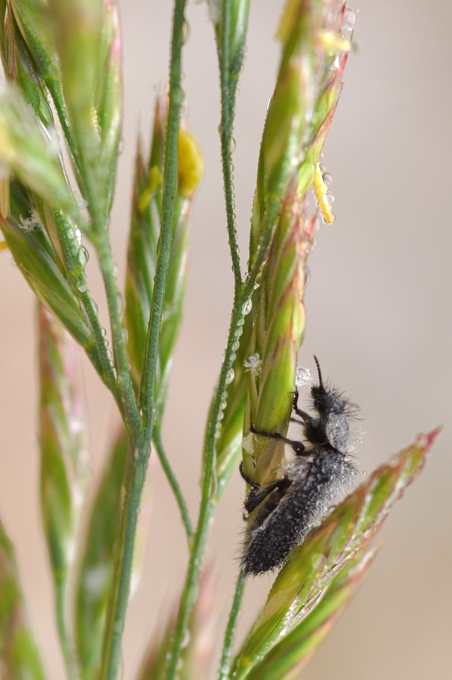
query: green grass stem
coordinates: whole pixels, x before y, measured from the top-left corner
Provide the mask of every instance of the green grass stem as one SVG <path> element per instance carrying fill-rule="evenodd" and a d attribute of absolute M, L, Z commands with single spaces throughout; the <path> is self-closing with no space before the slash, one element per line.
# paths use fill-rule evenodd
<path fill-rule="evenodd" d="M 242 569 L 240 569 L 237 579 L 232 606 L 230 611 L 226 629 L 220 665 L 219 680 L 226 680 L 229 676 L 231 664 L 231 658 L 233 650 L 233 644 L 239 615 L 245 587 L 246 577 Z"/>

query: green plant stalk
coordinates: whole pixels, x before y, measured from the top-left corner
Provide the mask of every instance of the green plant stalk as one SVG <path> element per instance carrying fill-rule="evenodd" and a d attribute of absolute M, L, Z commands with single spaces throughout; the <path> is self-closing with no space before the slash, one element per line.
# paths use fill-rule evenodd
<path fill-rule="evenodd" d="M 162 441 L 160 425 L 155 425 L 153 432 L 153 440 L 157 454 L 168 481 L 176 499 L 181 515 L 182 520 L 186 531 L 189 547 L 190 550 L 193 536 L 193 530 L 187 506 L 179 485 L 166 455 Z"/>
<path fill-rule="evenodd" d="M 185 0 L 175 0 L 173 18 L 170 70 L 170 91 L 165 146 L 165 159 L 163 193 L 163 214 L 160 238 L 160 252 L 157 265 L 141 384 L 141 405 L 143 409 L 145 433 L 141 427 L 129 432 L 130 440 L 124 479 L 124 502 L 121 517 L 113 584 L 106 619 L 100 680 L 117 680 L 122 638 L 129 594 L 136 529 L 140 502 L 151 445 L 153 424 L 154 386 L 165 289 L 172 238 L 172 222 L 177 185 L 178 157 L 177 147 L 181 101 L 181 57 L 183 38 Z M 112 274 L 110 253 L 107 249 L 104 260 L 99 256 L 101 267 L 105 273 L 107 296 L 112 316 L 112 333 L 116 336 L 115 352 L 121 361 L 123 350 L 127 370 L 128 386 L 132 392 L 127 398 L 133 397 L 133 389 L 127 365 L 120 321 L 117 307 L 115 282 Z M 136 422 L 133 416 L 132 423 Z"/>
<path fill-rule="evenodd" d="M 130 588 L 136 530 L 142 489 L 145 479 L 145 467 L 140 459 L 142 439 L 139 441 L 130 435 L 123 488 L 124 492 L 123 512 L 121 512 L 117 550 L 112 587 L 106 616 L 102 655 L 102 665 L 100 675 L 100 680 L 117 680 L 121 653 L 121 645 Z M 134 457 L 138 452 L 138 458 Z"/>
<path fill-rule="evenodd" d="M 94 307 L 92 299 L 89 290 L 81 292 L 77 289 L 76 280 L 78 277 L 77 268 L 70 253 L 70 246 L 67 231 L 64 227 L 62 222 L 55 214 L 55 224 L 58 236 L 60 246 L 64 260 L 64 265 L 69 278 L 74 284 L 75 290 L 81 301 L 85 311 L 89 319 L 101 360 L 101 367 L 93 363 L 94 367 L 107 387 L 111 392 L 115 399 L 121 413 L 123 412 L 122 403 L 118 393 L 116 381 L 111 363 L 108 357 L 107 351 L 107 347 L 98 315 Z"/>
<path fill-rule="evenodd" d="M 220 132 L 223 178 L 226 208 L 227 225 L 231 257 L 234 275 L 234 288 L 236 297 L 242 284 L 240 258 L 236 236 L 234 208 L 231 148 L 235 97 L 237 83 L 231 83 L 230 74 L 230 40 L 231 18 L 231 0 L 224 0 L 223 4 L 222 35 L 222 46 L 219 50 L 221 95 L 221 117 Z"/>
<path fill-rule="evenodd" d="M 90 322 L 101 359 L 104 374 L 99 375 L 114 397 L 120 412 L 122 412 L 122 403 L 117 388 L 116 381 L 112 366 L 107 353 L 107 347 L 98 315 L 94 306 L 89 290 L 84 293 L 78 293 L 83 306 Z"/>
<path fill-rule="evenodd" d="M 255 283 L 263 262 L 268 252 L 269 247 L 274 225 L 281 205 L 281 198 L 272 195 L 268 200 L 268 204 L 262 220 L 261 231 L 261 237 L 254 260 L 249 263 L 248 274 L 242 285 L 241 294 L 242 305 L 250 298 L 253 292 Z"/>
<path fill-rule="evenodd" d="M 155 379 L 166 284 L 173 236 L 172 231 L 174 209 L 177 191 L 178 163 L 178 140 L 180 113 L 183 94 L 181 86 L 181 57 L 183 42 L 184 12 L 186 0 L 175 0 L 174 7 L 171 51 L 169 99 L 165 140 L 162 204 L 162 218 L 159 241 L 159 255 L 157 261 L 149 322 L 144 355 L 140 389 L 140 407 L 143 411 L 143 418 L 145 433 L 145 445 L 149 448 L 152 439 Z"/>
<path fill-rule="evenodd" d="M 242 569 L 240 569 L 237 579 L 235 591 L 232 606 L 230 612 L 226 629 L 223 647 L 220 665 L 219 676 L 219 680 L 226 680 L 229 676 L 231 663 L 230 663 L 233 650 L 233 642 L 242 600 L 243 596 L 246 577 Z"/>
<path fill-rule="evenodd" d="M 166 675 L 166 680 L 174 680 L 177 673 L 177 666 L 191 609 L 196 599 L 198 580 L 208 535 L 209 521 L 212 516 L 216 506 L 215 491 L 215 481 L 216 435 L 220 421 L 221 409 L 223 395 L 228 383 L 228 375 L 231 369 L 235 355 L 233 346 L 237 338 L 237 332 L 243 319 L 243 302 L 234 304 L 225 354 L 212 407 L 210 420 L 208 424 L 205 447 L 205 466 L 202 487 L 202 493 L 198 521 L 184 587 L 180 603 L 171 652 Z"/>
<path fill-rule="evenodd" d="M 128 364 L 123 332 L 123 328 L 118 307 L 118 294 L 113 268 L 113 263 L 108 232 L 95 241 L 95 245 L 104 284 L 108 306 L 115 365 L 117 369 L 117 385 L 119 386 L 120 396 L 122 403 L 120 411 L 124 416 L 124 422 L 129 433 L 139 434 L 142 428 L 140 416 L 136 402 L 132 381 Z"/>

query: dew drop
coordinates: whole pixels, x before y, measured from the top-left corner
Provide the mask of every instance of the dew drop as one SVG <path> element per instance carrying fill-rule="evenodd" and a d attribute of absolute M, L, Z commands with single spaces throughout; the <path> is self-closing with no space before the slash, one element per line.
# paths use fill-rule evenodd
<path fill-rule="evenodd" d="M 174 101 L 176 104 L 180 104 L 183 102 L 184 98 L 184 90 L 180 87 L 175 87 L 173 91 L 173 97 Z"/>
<path fill-rule="evenodd" d="M 324 164 L 320 164 L 319 167 L 320 170 L 323 174 L 326 170 L 326 166 Z"/>
<path fill-rule="evenodd" d="M 235 151 L 236 147 L 236 142 L 234 138 L 232 137 L 231 136 L 230 145 L 230 152 L 233 153 Z"/>
<path fill-rule="evenodd" d="M 234 370 L 231 368 L 228 373 L 226 379 L 226 384 L 231 384 L 234 379 Z"/>
<path fill-rule="evenodd" d="M 87 283 L 85 279 L 79 279 L 79 281 L 77 281 L 76 286 L 78 290 L 80 293 L 84 293 L 87 292 L 88 288 L 88 287 Z"/>
<path fill-rule="evenodd" d="M 362 471 L 361 474 L 361 476 L 365 477 L 367 474 L 367 472 L 366 471 Z"/>
<path fill-rule="evenodd" d="M 328 172 L 324 172 L 322 176 L 323 181 L 326 185 L 330 185 L 331 184 L 333 180 L 333 176 Z"/>
<path fill-rule="evenodd" d="M 67 231 L 67 236 L 69 240 L 73 240 L 74 239 L 76 235 L 75 231 L 71 226 Z"/>
<path fill-rule="evenodd" d="M 243 313 L 245 315 L 249 314 L 252 308 L 252 298 L 248 299 L 244 306 Z"/>
<path fill-rule="evenodd" d="M 311 275 L 310 270 L 307 266 L 305 266 L 304 273 L 304 286 L 307 287 L 311 279 Z"/>
<path fill-rule="evenodd" d="M 121 316 L 124 310 L 124 300 L 122 295 L 118 290 L 117 293 L 117 297 L 116 295 L 118 314 Z"/>
<path fill-rule="evenodd" d="M 118 274 L 119 268 L 118 270 L 118 265 L 115 263 L 113 263 L 112 270 L 112 274 L 114 278 L 116 278 Z"/>
<path fill-rule="evenodd" d="M 331 213 L 330 219 L 328 220 L 327 221 L 323 215 L 322 218 L 322 222 L 325 224 L 334 224 L 336 220 L 336 217 L 334 213 Z"/>
<path fill-rule="evenodd" d="M 339 69 L 340 64 L 340 60 L 339 55 L 336 55 L 331 65 L 331 71 L 335 72 L 336 71 Z"/>
<path fill-rule="evenodd" d="M 126 328 L 124 326 L 122 329 L 122 336 L 124 344 L 127 344 L 128 340 L 128 332 Z"/>
<path fill-rule="evenodd" d="M 105 339 L 106 335 L 107 337 L 107 332 L 106 328 L 102 327 L 101 329 L 101 333 Z"/>
<path fill-rule="evenodd" d="M 332 192 L 329 191 L 327 192 L 326 192 L 324 197 L 325 203 L 331 206 L 334 202 L 334 194 L 333 196 Z"/>
<path fill-rule="evenodd" d="M 309 369 L 301 366 L 297 366 L 296 373 L 295 384 L 298 388 L 308 384 L 312 383 L 313 379 Z"/>
<path fill-rule="evenodd" d="M 190 38 L 191 31 L 189 23 L 188 23 L 185 19 L 183 23 L 182 34 L 182 41 L 184 45 Z"/>
<path fill-rule="evenodd" d="M 240 346 L 240 342 L 236 341 L 232 346 L 232 349 L 233 351 L 237 351 L 238 350 Z"/>
<path fill-rule="evenodd" d="M 91 299 L 91 304 L 95 312 L 96 316 L 98 316 L 98 305 L 96 301 L 92 298 Z"/>
<path fill-rule="evenodd" d="M 350 7 L 346 7 L 345 10 L 344 15 L 342 19 L 342 27 L 341 25 L 342 30 L 352 30 L 355 28 L 356 20 L 356 13 Z"/>
<path fill-rule="evenodd" d="M 85 246 L 81 246 L 80 251 L 80 261 L 82 265 L 86 265 L 88 263 L 89 259 L 89 252 Z"/>

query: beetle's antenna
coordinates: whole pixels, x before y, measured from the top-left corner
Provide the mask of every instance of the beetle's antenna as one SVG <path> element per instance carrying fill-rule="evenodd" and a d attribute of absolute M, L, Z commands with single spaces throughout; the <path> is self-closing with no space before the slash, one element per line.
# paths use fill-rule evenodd
<path fill-rule="evenodd" d="M 324 385 L 323 384 L 321 371 L 318 359 L 317 358 L 314 354 L 313 356 L 317 367 L 318 372 L 319 382 L 320 387 L 324 389 Z"/>

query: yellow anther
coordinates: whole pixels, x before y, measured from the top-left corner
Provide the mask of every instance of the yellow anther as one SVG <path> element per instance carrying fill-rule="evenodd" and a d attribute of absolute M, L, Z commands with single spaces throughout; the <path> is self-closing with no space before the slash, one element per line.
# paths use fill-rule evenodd
<path fill-rule="evenodd" d="M 328 188 L 323 179 L 321 170 L 318 161 L 315 170 L 315 175 L 313 185 L 313 190 L 323 216 L 325 223 L 330 224 L 334 223 L 335 217 L 332 212 L 330 204 L 327 201 L 325 197 L 327 193 Z"/>
<path fill-rule="evenodd" d="M 296 13 L 299 11 L 299 0 L 288 0 L 284 7 L 282 16 L 281 17 L 276 34 L 276 38 L 280 40 L 284 45 L 289 38 L 297 19 Z"/>
<path fill-rule="evenodd" d="M 340 35 L 340 34 L 333 31 L 321 31 L 319 34 L 319 38 L 322 45 L 326 51 L 339 51 L 347 53 L 351 50 L 351 42 Z"/>
<path fill-rule="evenodd" d="M 158 166 L 153 166 L 150 170 L 148 187 L 150 192 L 154 193 L 158 187 L 162 185 L 163 179 L 162 174 Z"/>
<path fill-rule="evenodd" d="M 0 215 L 3 220 L 9 219 L 10 211 L 10 193 L 9 180 L 8 176 L 0 178 Z"/>
<path fill-rule="evenodd" d="M 189 198 L 197 188 L 201 180 L 203 172 L 203 159 L 196 141 L 193 136 L 180 128 L 178 142 L 178 156 L 179 154 L 178 167 L 179 193 L 185 198 Z"/>
<path fill-rule="evenodd" d="M 142 193 L 138 205 L 140 212 L 143 212 L 150 203 L 151 197 L 158 187 L 161 186 L 163 180 L 161 172 L 158 166 L 153 166 L 150 171 L 149 175 L 148 186 Z"/>

